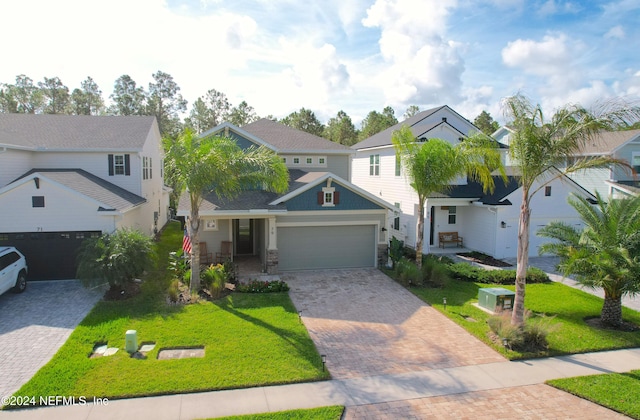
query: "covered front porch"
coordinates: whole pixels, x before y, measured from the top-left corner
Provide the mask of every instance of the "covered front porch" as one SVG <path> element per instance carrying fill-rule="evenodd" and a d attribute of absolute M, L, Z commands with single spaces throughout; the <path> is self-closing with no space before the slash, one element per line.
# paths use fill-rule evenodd
<path fill-rule="evenodd" d="M 206 264 L 222 263 L 229 260 L 235 263 L 240 270 L 240 275 L 251 274 L 257 274 L 277 271 L 277 249 L 275 259 L 269 259 L 269 227 L 272 226 L 275 235 L 275 217 L 254 217 L 220 218 L 216 219 L 204 217 L 202 221 L 202 227 L 199 235 L 201 263 Z M 276 243 L 274 238 L 270 243 Z"/>

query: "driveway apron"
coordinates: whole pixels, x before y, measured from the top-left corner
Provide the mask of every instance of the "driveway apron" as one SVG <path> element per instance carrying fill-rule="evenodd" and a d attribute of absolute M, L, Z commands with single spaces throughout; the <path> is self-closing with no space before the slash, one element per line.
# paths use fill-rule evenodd
<path fill-rule="evenodd" d="M 52 358 L 78 324 L 85 317 L 105 291 L 85 289 L 78 281 L 68 281 L 52 281 L 30 282 L 22 294 L 14 294 L 10 292 L 0 296 L 0 396 L 8 396 L 14 393 L 25 383 L 45 364 Z"/>
<path fill-rule="evenodd" d="M 290 295 L 320 354 L 326 355 L 327 367 L 334 379 L 341 379 L 412 372 L 506 361 L 504 357 L 490 348 L 377 269 L 353 269 L 289 272 L 280 277 L 290 285 Z"/>

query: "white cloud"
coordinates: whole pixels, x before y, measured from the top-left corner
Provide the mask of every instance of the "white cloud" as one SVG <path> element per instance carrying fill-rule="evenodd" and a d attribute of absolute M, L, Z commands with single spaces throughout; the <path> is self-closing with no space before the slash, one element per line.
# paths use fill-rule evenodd
<path fill-rule="evenodd" d="M 446 28 L 450 12 L 457 4 L 456 0 L 442 1 L 432 0 L 428 1 L 402 0 L 377 0 L 367 11 L 367 17 L 362 21 L 363 25 L 380 29 L 379 44 L 381 55 L 386 64 L 386 69 L 380 73 L 376 79 L 377 84 L 383 87 L 387 104 L 404 107 L 408 104 L 424 104 L 443 103 L 457 98 L 461 84 L 461 77 L 464 70 L 464 62 L 459 52 L 461 46 L 455 42 L 446 40 Z M 417 11 L 428 11 L 428 13 L 417 13 Z"/>
<path fill-rule="evenodd" d="M 625 32 L 622 26 L 618 25 L 613 27 L 605 34 L 605 38 L 620 39 L 624 39 L 625 37 Z"/>
<path fill-rule="evenodd" d="M 532 40 L 524 40 L 520 39 L 510 42 L 502 51 L 502 57 L 503 61 L 507 66 L 520 68 L 527 73 L 542 76 L 547 76 L 557 74 L 566 70 L 584 48 L 579 41 L 572 41 L 564 34 L 560 34 L 556 36 L 547 35 L 539 42 Z"/>

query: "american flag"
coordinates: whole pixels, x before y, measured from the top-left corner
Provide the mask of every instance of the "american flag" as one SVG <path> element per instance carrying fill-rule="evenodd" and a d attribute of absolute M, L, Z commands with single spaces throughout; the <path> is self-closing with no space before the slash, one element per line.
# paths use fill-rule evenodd
<path fill-rule="evenodd" d="M 186 227 L 185 226 L 184 233 L 182 247 L 183 251 L 188 254 L 190 254 L 192 250 L 192 246 L 190 237 Z"/>

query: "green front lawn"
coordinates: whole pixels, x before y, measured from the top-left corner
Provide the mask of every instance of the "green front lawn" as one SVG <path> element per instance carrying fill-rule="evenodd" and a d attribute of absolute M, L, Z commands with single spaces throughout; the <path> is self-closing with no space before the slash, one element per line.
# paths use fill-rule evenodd
<path fill-rule="evenodd" d="M 598 329 L 587 324 L 586 318 L 599 316 L 603 300 L 586 292 L 559 283 L 529 284 L 526 287 L 525 307 L 535 313 L 535 317 L 549 324 L 551 328 L 548 337 L 549 347 L 547 351 L 535 353 L 522 353 L 505 349 L 501 344 L 494 343 L 489 337 L 489 327 L 486 321 L 491 315 L 473 305 L 477 300 L 479 287 L 497 287 L 495 285 L 449 280 L 442 289 L 425 287 L 411 288 L 412 292 L 457 323 L 481 340 L 511 359 L 539 357 L 636 347 L 640 347 L 640 331 L 628 332 Z M 640 313 L 623 307 L 623 319 L 640 325 Z M 445 311 L 443 297 L 447 297 L 447 306 Z M 500 286 L 514 291 L 514 286 Z"/>
<path fill-rule="evenodd" d="M 216 420 L 337 420 L 341 419 L 344 410 L 344 406 L 330 406 L 311 409 L 290 410 L 278 412 L 260 414 L 235 416 L 216 418 Z"/>
<path fill-rule="evenodd" d="M 221 300 L 184 306 L 171 306 L 165 303 L 165 295 L 168 279 L 163 266 L 146 277 L 141 294 L 129 300 L 114 302 L 101 301 L 82 322 L 55 356 L 26 384 L 15 394 L 23 396 L 41 396 L 54 395 L 115 398 L 247 387 L 327 379 L 328 373 L 323 371 L 320 358 L 287 293 L 253 294 L 233 294 Z M 176 360 L 157 360 L 158 353 L 161 348 L 205 346 L 205 357 Z M 137 331 L 138 343 L 155 342 L 155 349 L 146 355 L 146 359 L 131 358 L 125 350 L 125 332 L 132 329 Z M 166 260 L 167 251 L 180 248 L 182 234 L 178 225 L 171 224 L 165 231 L 159 244 L 160 261 Z M 104 343 L 120 349 L 114 356 L 89 359 L 95 343 Z"/>
<path fill-rule="evenodd" d="M 548 384 L 626 415 L 635 419 L 640 419 L 640 370 L 636 370 L 628 373 L 615 373 L 554 380 L 548 382 Z"/>

